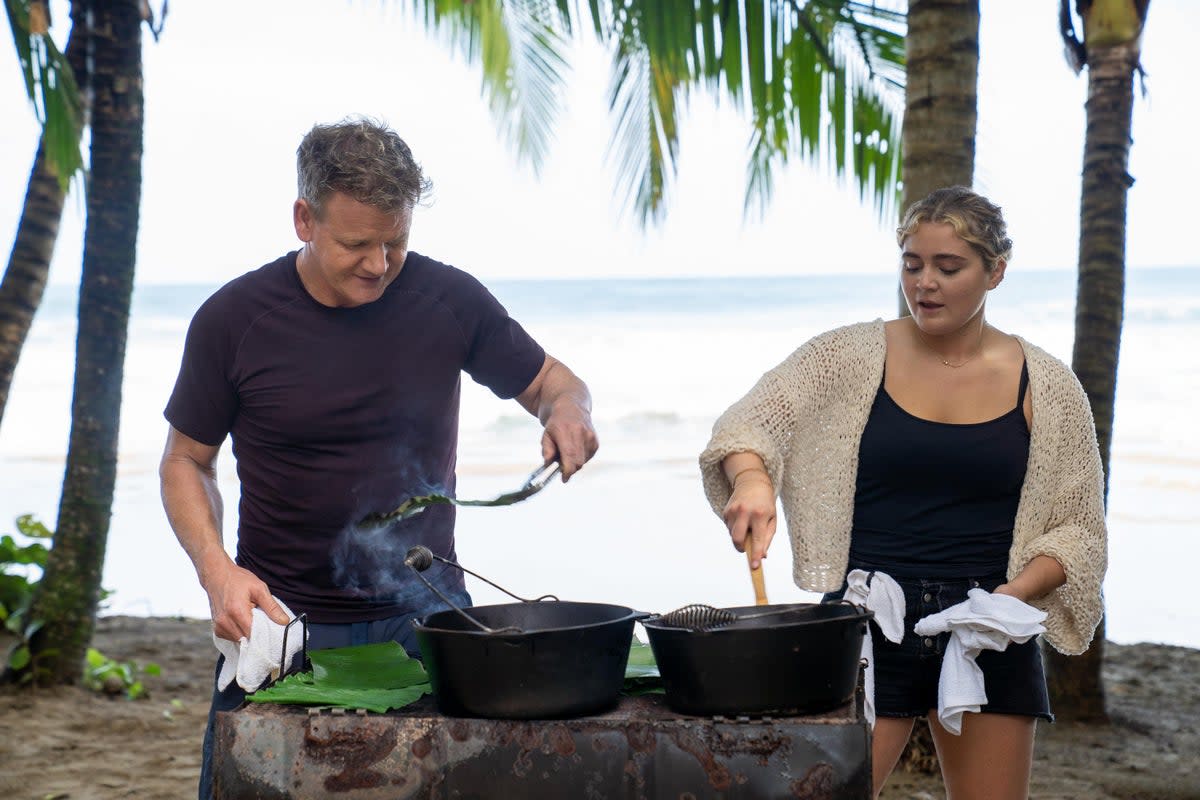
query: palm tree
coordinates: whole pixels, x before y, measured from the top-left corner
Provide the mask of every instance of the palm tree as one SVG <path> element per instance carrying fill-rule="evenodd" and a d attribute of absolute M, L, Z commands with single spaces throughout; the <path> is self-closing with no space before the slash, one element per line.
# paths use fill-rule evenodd
<path fill-rule="evenodd" d="M 1060 25 L 1069 60 L 1077 72 L 1088 68 L 1088 92 L 1082 180 L 1078 275 L 1072 367 L 1088 395 L 1095 421 L 1107 495 L 1117 372 L 1123 317 L 1125 266 L 1126 200 L 1133 178 L 1127 173 L 1131 140 L 1134 74 L 1140 72 L 1141 39 L 1150 0 L 1076 0 L 1076 12 L 1082 20 L 1083 41 L 1076 38 L 1069 0 L 1060 0 Z M 1107 720 L 1101 676 L 1105 626 L 1102 620 L 1090 648 L 1079 657 L 1067 658 L 1055 653 L 1048 653 L 1050 688 L 1055 707 L 1065 719 L 1096 721 Z"/>
<path fill-rule="evenodd" d="M 80 139 L 85 117 L 74 77 L 85 69 L 84 36 L 72 36 L 68 41 L 65 56 L 59 52 L 49 34 L 49 18 L 44 1 L 8 0 L 5 6 L 26 82 L 27 91 L 43 129 L 28 182 L 23 209 L 10 257 L 0 287 L 0 416 L 2 420 L 15 369 L 33 319 L 43 296 L 69 181 L 83 172 Z"/>
<path fill-rule="evenodd" d="M 882 216 L 894 209 L 899 167 L 898 126 L 903 70 L 903 14 L 886 3 L 821 0 L 592 0 L 585 11 L 569 0 L 477 0 L 413 0 L 427 27 L 482 66 L 485 89 L 494 113 L 522 156 L 537 168 L 548 149 L 567 62 L 564 53 L 575 30 L 588 29 L 613 55 L 609 101 L 616 128 L 613 144 L 622 195 L 643 225 L 661 221 L 669 203 L 678 147 L 678 112 L 694 88 L 725 96 L 748 111 L 751 121 L 744 206 L 749 213 L 770 203 L 773 170 L 796 156 L 855 179 L 862 197 L 870 196 Z"/>
<path fill-rule="evenodd" d="M 903 175 L 901 211 L 939 187 L 973 184 L 975 152 L 980 14 L 978 0 L 909 0 L 907 13 L 905 107 L 902 128 L 902 165 Z M 907 305 L 898 289 L 899 314 L 908 315 Z"/>
<path fill-rule="evenodd" d="M 905 110 L 902 131 L 903 176 L 902 209 L 945 185 L 972 185 L 975 153 L 980 12 L 978 0 L 910 0 L 907 13 Z"/>
<path fill-rule="evenodd" d="M 101 31 L 105 34 L 92 37 L 88 90 L 92 97 L 90 174 L 79 307 L 72 422 L 64 480 L 53 545 L 28 618 L 44 623 L 31 640 L 39 683 L 73 683 L 81 676 L 84 655 L 94 629 L 115 482 L 123 368 L 133 281 L 140 200 L 143 109 L 141 62 L 141 5 L 139 0 L 75 0 L 72 6 L 73 33 Z"/>

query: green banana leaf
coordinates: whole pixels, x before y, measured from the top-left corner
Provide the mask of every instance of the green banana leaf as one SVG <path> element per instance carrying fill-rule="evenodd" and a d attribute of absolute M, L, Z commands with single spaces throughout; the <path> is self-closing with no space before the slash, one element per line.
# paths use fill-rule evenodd
<path fill-rule="evenodd" d="M 312 671 L 292 674 L 270 686 L 247 696 L 247 701 L 256 702 L 361 708 L 381 713 L 406 706 L 432 691 L 426 674 L 420 662 L 409 657 L 401 645 L 393 641 L 382 643 L 313 651 L 308 655 L 313 667 Z"/>
<path fill-rule="evenodd" d="M 311 672 L 291 674 L 271 686 L 246 696 L 248 702 L 265 703 L 293 704 L 354 709 L 360 708 L 379 713 L 407 706 L 432 691 L 429 683 L 422 683 L 400 688 L 357 689 L 316 684 Z"/>
<path fill-rule="evenodd" d="M 397 642 L 382 643 L 312 651 L 309 655 L 313 670 L 289 675 L 270 686 L 246 696 L 249 702 L 305 705 L 354 709 L 360 708 L 380 713 L 405 707 L 432 691 L 427 674 L 419 661 L 411 658 Z M 630 648 L 622 692 L 629 696 L 665 693 L 652 650 L 648 645 L 635 641 Z"/>
<path fill-rule="evenodd" d="M 629 696 L 635 696 L 647 694 L 661 694 L 665 693 L 660 674 L 651 647 L 635 640 L 632 645 L 627 663 L 622 693 Z"/>
<path fill-rule="evenodd" d="M 308 655 L 313 667 L 313 680 L 316 685 L 352 689 L 384 689 L 403 688 L 429 681 L 420 661 L 410 658 L 400 644 L 394 641 L 381 643 L 313 651 Z"/>

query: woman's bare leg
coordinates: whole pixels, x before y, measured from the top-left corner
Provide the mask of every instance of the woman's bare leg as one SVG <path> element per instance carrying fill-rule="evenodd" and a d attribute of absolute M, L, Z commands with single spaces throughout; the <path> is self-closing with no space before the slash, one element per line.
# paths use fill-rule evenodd
<path fill-rule="evenodd" d="M 1024 800 L 1028 798 L 1036 719 L 1029 716 L 982 713 L 967 713 L 963 715 L 961 736 L 956 736 L 948 732 L 937 719 L 936 712 L 929 715 L 930 728 L 937 751 L 946 788 L 948 800 Z"/>
<path fill-rule="evenodd" d="M 910 737 L 916 718 L 899 718 L 877 717 L 872 736 L 873 797 L 878 797 L 886 780 L 896 765 Z"/>

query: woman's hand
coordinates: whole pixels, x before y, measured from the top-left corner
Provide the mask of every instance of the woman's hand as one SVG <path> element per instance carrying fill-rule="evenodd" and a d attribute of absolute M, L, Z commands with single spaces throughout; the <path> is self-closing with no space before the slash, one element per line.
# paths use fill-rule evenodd
<path fill-rule="evenodd" d="M 727 475 L 731 472 L 732 494 L 723 511 L 722 515 L 736 550 L 745 553 L 747 535 L 751 540 L 750 566 L 756 570 L 765 556 L 775 533 L 777 523 L 775 491 L 770 478 L 760 458 L 752 454 L 735 454 L 727 458 L 725 467 Z M 728 463 L 737 456 L 749 456 L 759 463 L 746 466 Z"/>

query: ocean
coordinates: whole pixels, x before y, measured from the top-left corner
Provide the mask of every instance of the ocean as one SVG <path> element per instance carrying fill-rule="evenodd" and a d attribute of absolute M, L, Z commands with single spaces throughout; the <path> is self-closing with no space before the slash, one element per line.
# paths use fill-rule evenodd
<path fill-rule="evenodd" d="M 884 275 L 825 275 L 778 278 L 487 281 L 490 289 L 543 345 L 584 379 L 592 390 L 601 449 L 594 461 L 569 484 L 554 484 L 529 502 L 506 508 L 470 508 L 459 511 L 458 548 L 460 563 L 521 596 L 555 593 L 564 599 L 610 602 L 660 613 L 690 603 L 741 605 L 754 602 L 745 558 L 731 548 L 723 526 L 703 499 L 696 460 L 716 416 L 804 340 L 831 327 L 895 314 L 895 283 Z M 1200 380 L 1200 268 L 1129 271 L 1109 495 L 1110 565 L 1105 584 L 1108 638 L 1121 643 L 1149 641 L 1200 647 L 1200 612 L 1188 572 L 1175 565 L 1200 563 L 1200 429 L 1193 421 Z M 161 510 L 156 469 L 167 429 L 161 413 L 175 376 L 189 318 L 214 285 L 147 285 L 136 288 L 128 344 L 117 485 L 103 583 L 112 592 L 103 614 L 208 616 L 207 601 Z M 76 312 L 74 287 L 51 286 L 27 342 L 0 431 L 0 534 L 11 531 L 17 515 L 32 512 L 53 528 L 69 431 Z M 539 462 L 539 425 L 512 401 L 500 401 L 464 376 L 459 462 L 459 496 L 485 498 L 516 487 Z M 988 300 L 988 320 L 1001 329 L 1020 334 L 1069 362 L 1073 335 L 1074 275 L 1070 271 L 1012 271 Z M 792 583 L 789 550 L 778 537 L 764 568 L 770 602 L 813 600 Z M 226 504 L 226 547 L 234 548 L 238 486 L 228 445 L 219 460 L 218 479 Z M 476 603 L 505 602 L 508 597 L 469 577 Z"/>

